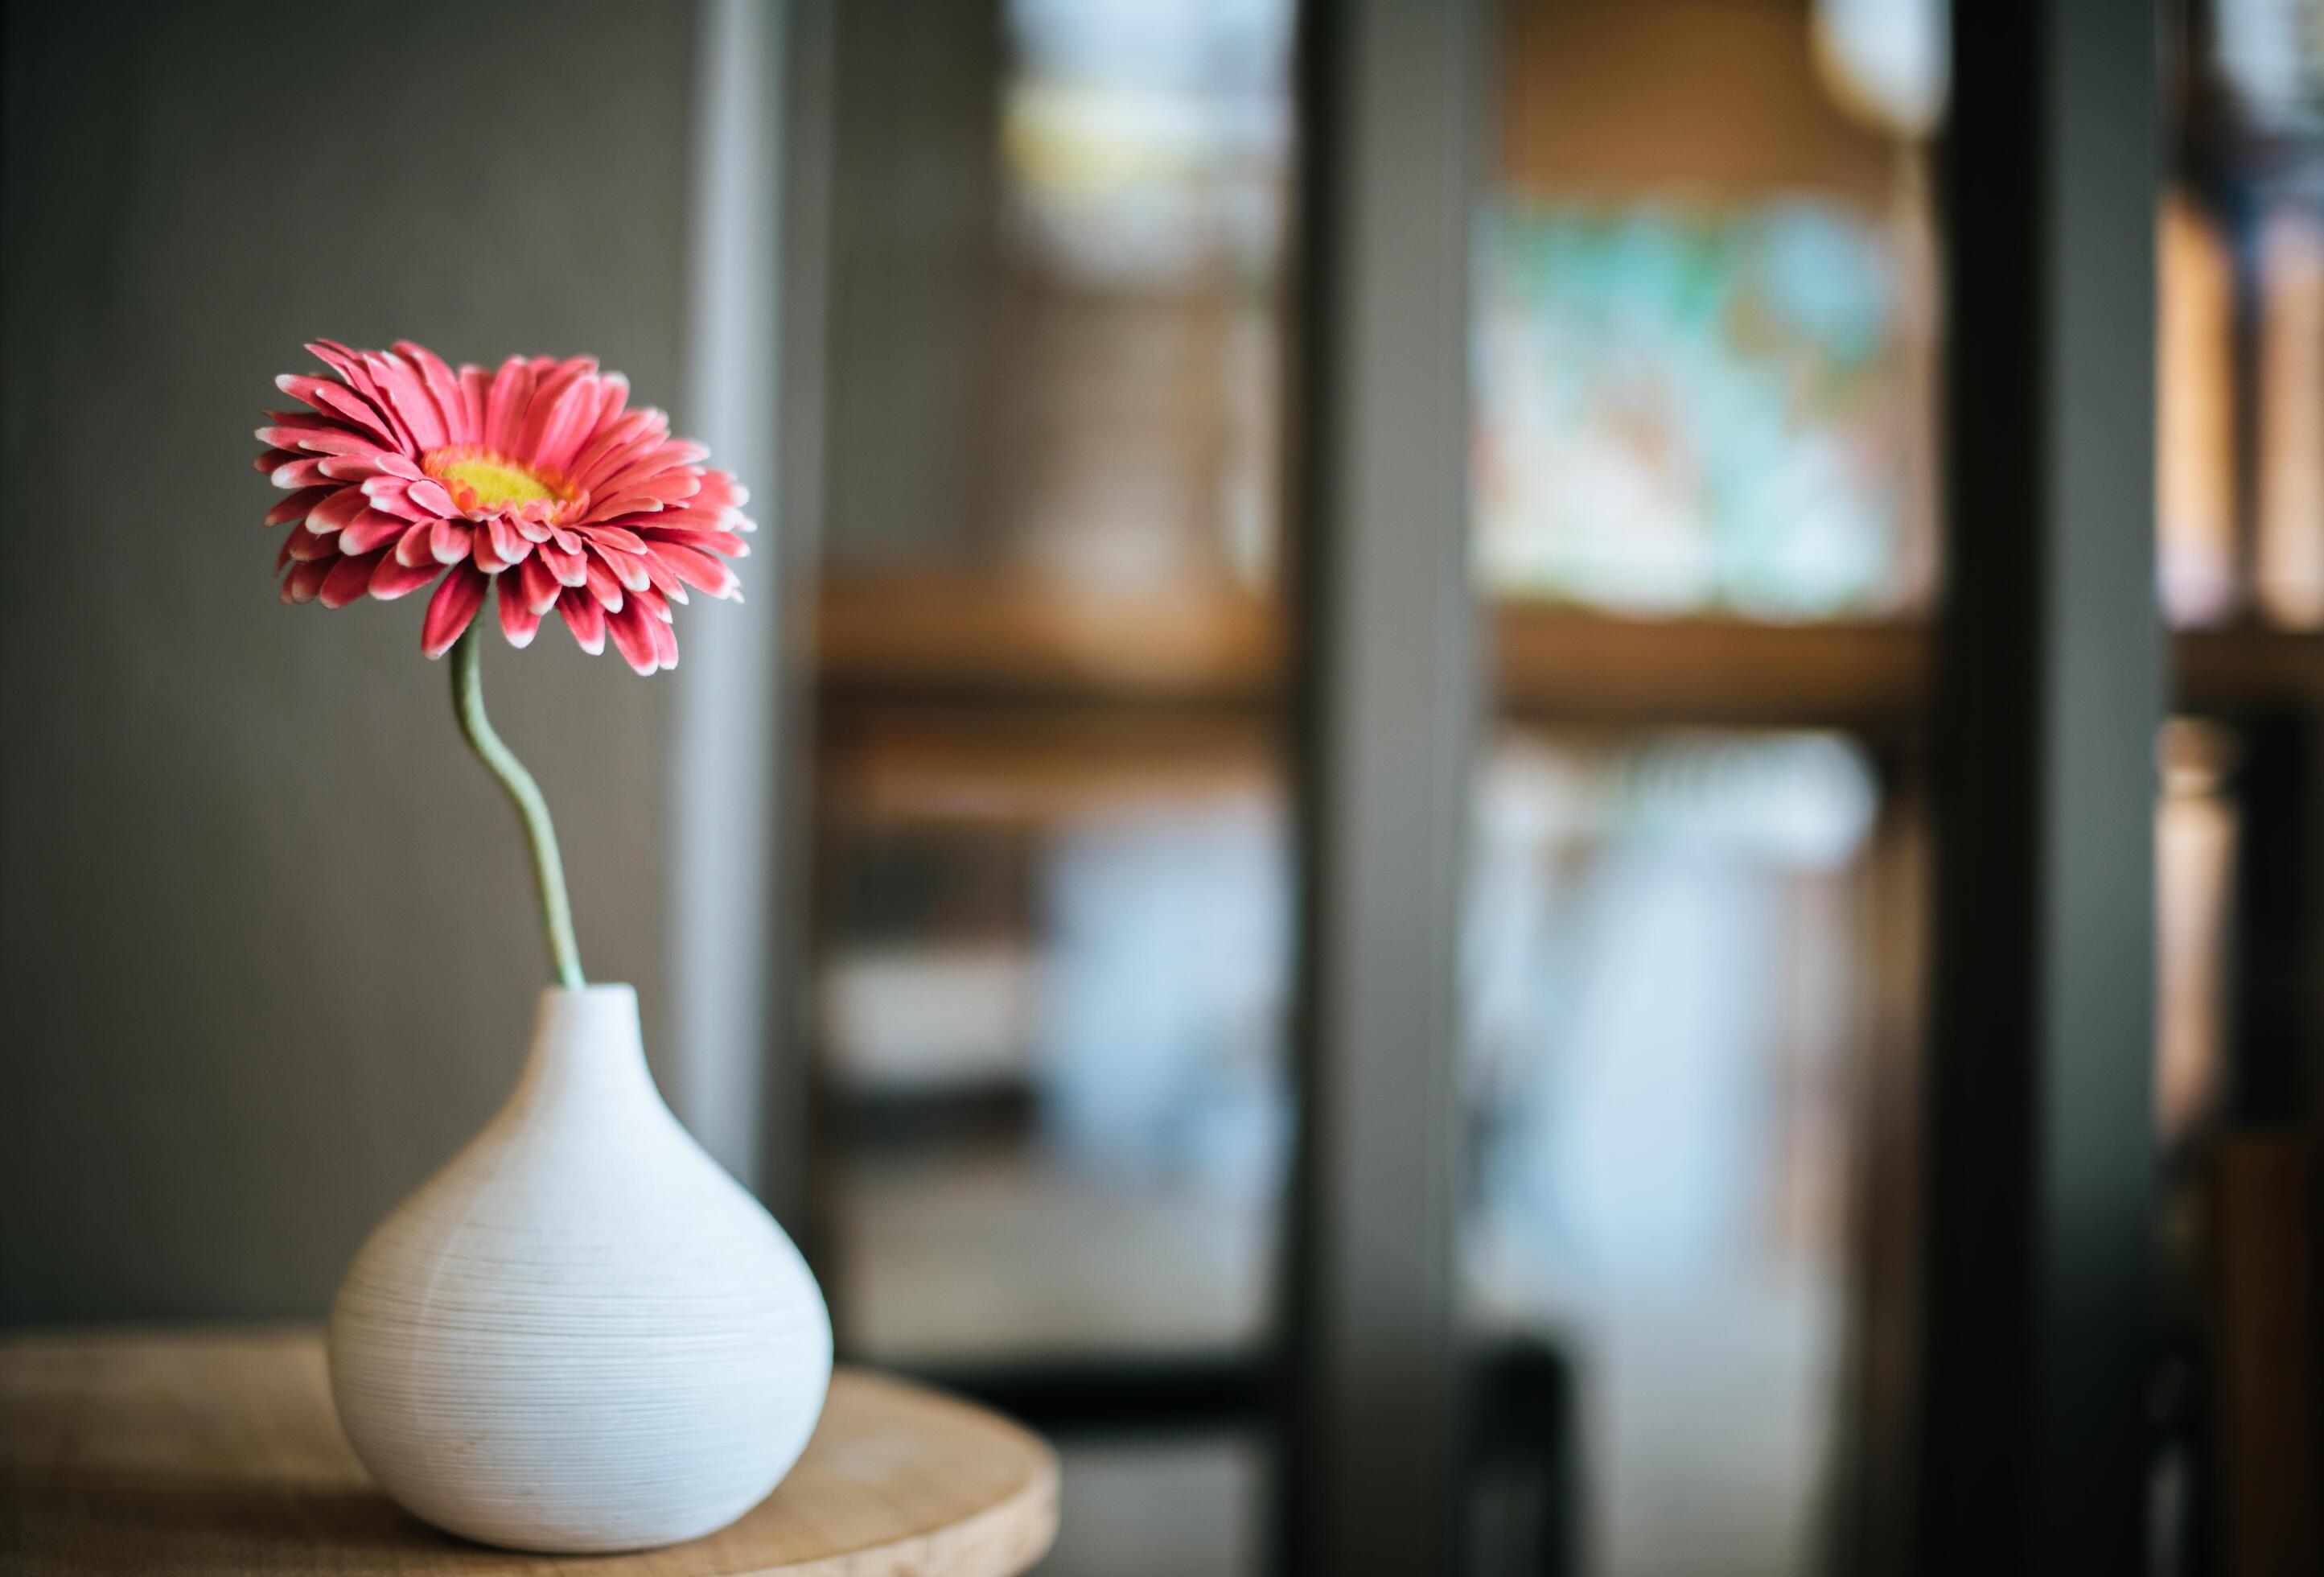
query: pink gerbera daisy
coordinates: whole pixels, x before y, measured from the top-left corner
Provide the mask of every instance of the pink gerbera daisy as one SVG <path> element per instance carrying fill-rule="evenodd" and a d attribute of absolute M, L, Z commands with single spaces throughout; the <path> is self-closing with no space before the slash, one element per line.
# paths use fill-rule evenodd
<path fill-rule="evenodd" d="M 669 437 L 665 415 L 653 408 L 627 409 L 628 382 L 588 358 L 511 357 L 493 374 L 470 364 L 455 371 L 431 351 L 406 341 L 389 351 L 356 351 L 326 339 L 307 346 L 337 376 L 281 375 L 277 384 L 309 410 L 270 412 L 256 467 L 290 493 L 265 519 L 293 529 L 278 559 L 285 601 L 340 607 L 366 595 L 389 601 L 438 582 L 423 621 L 421 650 L 433 659 L 453 648 L 495 586 L 499 625 L 512 645 L 525 647 L 553 607 L 585 650 L 599 653 L 608 640 L 640 675 L 677 665 L 670 607 L 694 589 L 739 599 L 739 582 L 721 557 L 747 554 L 746 491 L 727 473 L 705 467 L 702 445 Z"/>

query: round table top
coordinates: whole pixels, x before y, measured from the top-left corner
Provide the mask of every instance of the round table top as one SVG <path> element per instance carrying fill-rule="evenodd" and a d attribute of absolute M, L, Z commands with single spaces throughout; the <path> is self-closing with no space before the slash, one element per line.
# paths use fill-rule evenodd
<path fill-rule="evenodd" d="M 1047 1550 L 1056 1533 L 1057 1469 L 1054 1452 L 1032 1434 L 991 1413 L 915 1386 L 845 1368 L 836 1373 L 823 1417 L 802 1459 L 770 1498 L 725 1530 L 687 1544 L 626 1555 L 549 1558 L 499 1551 L 444 1536 L 401 1511 L 372 1485 L 339 1432 L 330 1402 L 320 1336 L 309 1330 L 211 1329 L 19 1337 L 0 1344 L 0 1567 L 41 1572 L 319 1573 L 568 1573 L 585 1563 L 594 1577 L 993 1577 L 1022 1572 Z"/>

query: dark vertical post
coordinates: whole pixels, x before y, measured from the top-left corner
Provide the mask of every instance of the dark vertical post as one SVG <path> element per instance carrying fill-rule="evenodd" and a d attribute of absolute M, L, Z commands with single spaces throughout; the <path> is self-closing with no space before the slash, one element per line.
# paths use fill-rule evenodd
<path fill-rule="evenodd" d="M 2313 1106 L 2308 1065 L 2313 1035 L 2316 844 L 2312 832 L 2316 791 L 2317 725 L 2308 714 L 2270 709 L 2236 719 L 2241 748 L 2232 780 L 2241 818 L 2235 854 L 2229 1053 L 2224 1102 L 2227 1122 L 2236 1127 L 2298 1126 Z"/>
<path fill-rule="evenodd" d="M 1351 0 L 1311 8 L 1303 42 L 1304 167 L 1296 355 L 1296 718 L 1300 917 L 1296 1045 L 1303 1126 L 1294 1178 L 1283 1340 L 1287 1405 L 1280 1552 L 1286 1570 L 1345 1577 L 1450 1571 L 1457 1432 L 1452 1275 L 1456 942 L 1480 680 L 1467 527 L 1467 305 L 1477 31 L 1473 4 Z"/>
<path fill-rule="evenodd" d="M 1956 5 L 1946 198 L 1950 325 L 1948 580 L 1937 733 L 1937 841 L 1921 1551 L 1932 1574 L 2143 1571 L 2145 1385 L 2153 1340 L 2155 759 L 2165 660 L 2154 595 L 2153 415 L 2154 238 L 2159 102 L 2155 16 L 2114 0 L 2032 0 L 2020 5 Z"/>
<path fill-rule="evenodd" d="M 816 632 L 824 536 L 828 307 L 835 105 L 833 0 L 782 0 L 782 122 L 777 322 L 780 362 L 775 407 L 778 493 L 771 503 L 776 634 L 774 835 L 770 1067 L 760 1131 L 761 1194 L 821 1274 L 827 1258 L 812 1191 L 816 1031 L 813 932 L 816 886 Z"/>

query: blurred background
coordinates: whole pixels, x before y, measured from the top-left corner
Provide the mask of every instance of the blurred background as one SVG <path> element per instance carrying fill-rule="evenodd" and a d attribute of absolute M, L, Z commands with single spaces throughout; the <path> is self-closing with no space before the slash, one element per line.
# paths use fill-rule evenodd
<path fill-rule="evenodd" d="M 809 1250 L 848 1359 L 927 1375 L 1023 1414 L 1065 1450 L 1061 1577 L 1272 1571 L 1290 1406 L 1274 1365 L 1298 1306 L 1295 1164 L 1316 1074 L 1301 1041 L 1301 818 L 1332 792 L 1301 781 L 1300 486 L 1319 126 L 1303 84 L 1300 0 L 704 0 L 702 4 L 8 6 L 5 68 L 5 783 L 0 783 L 0 1317 L 14 1324 L 319 1315 L 364 1230 L 484 1120 L 514 1076 L 539 968 L 522 853 L 492 786 L 458 746 L 411 607 L 280 608 L 248 432 L 303 339 L 598 355 L 751 483 L 766 522 L 742 605 L 690 609 L 680 669 L 645 683 L 556 639 L 492 659 L 494 714 L 556 807 L 591 973 L 637 983 L 665 1093 Z M 1910 1571 L 1921 1417 L 1936 676 L 1947 585 L 1943 148 L 1952 65 L 1944 0 L 1503 0 L 1472 16 L 1474 178 L 1463 241 L 1466 517 L 1413 525 L 1464 538 L 1481 674 L 1443 1044 L 1457 1132 L 1446 1293 L 1480 1380 L 1455 1458 L 1462 1571 L 1663 1577 Z M 2324 7 L 2310 0 L 2163 0 L 2154 244 L 2153 608 L 2167 624 L 2169 716 L 2155 732 L 2152 1236 L 2163 1272 L 2142 1444 L 2156 1572 L 2324 1571 L 2324 1379 L 2316 1155 L 2324 978 Z"/>

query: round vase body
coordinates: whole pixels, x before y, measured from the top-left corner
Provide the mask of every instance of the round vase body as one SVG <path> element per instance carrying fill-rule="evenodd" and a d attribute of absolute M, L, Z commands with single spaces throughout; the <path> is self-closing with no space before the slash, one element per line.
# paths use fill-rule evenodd
<path fill-rule="evenodd" d="M 624 985 L 544 991 L 530 1058 L 513 1095 L 484 1131 L 374 1231 L 338 1289 L 328 1329 L 329 1379 L 340 1421 L 356 1453 L 386 1492 L 420 1518 L 475 1541 L 534 1552 L 591 1553 L 645 1548 L 702 1536 L 730 1523 L 766 1496 L 799 1456 L 819 1416 L 832 1370 L 832 1332 L 823 1298 L 796 1249 L 766 1212 L 696 1144 L 661 1101 L 645 1065 L 635 994 Z"/>

